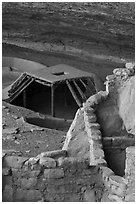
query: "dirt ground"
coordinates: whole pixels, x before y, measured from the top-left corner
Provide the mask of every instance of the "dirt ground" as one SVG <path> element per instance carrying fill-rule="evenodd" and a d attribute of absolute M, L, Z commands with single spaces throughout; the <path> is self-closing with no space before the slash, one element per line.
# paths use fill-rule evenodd
<path fill-rule="evenodd" d="M 28 116 L 34 117 L 38 117 L 36 113 L 27 109 L 19 107 L 14 106 L 3 102 L 2 111 L 3 120 L 2 121 L 3 130 L 2 145 L 3 150 L 14 151 L 15 151 L 15 154 L 23 156 L 35 156 L 42 152 L 53 150 L 55 150 L 62 149 L 63 143 L 65 139 L 66 133 L 66 132 L 40 127 L 28 124 L 23 121 L 23 117 L 30 117 Z"/>
<path fill-rule="evenodd" d="M 44 64 L 49 67 L 50 66 L 58 64 L 67 64 L 76 68 L 93 73 L 94 73 L 104 81 L 106 76 L 112 73 L 113 68 L 124 67 L 125 62 L 134 61 L 134 7 L 134 3 L 83 3 L 49 3 L 22 3 L 24 2 L 16 3 L 11 2 L 9 3 L 4 2 L 2 5 L 2 35 L 3 39 L 2 54 L 4 56 L 12 56 L 30 60 Z M 65 138 L 66 132 L 43 128 L 28 126 L 25 122 L 19 129 L 17 121 L 26 116 L 33 117 L 38 117 L 38 113 L 23 108 L 10 105 L 3 101 L 2 115 L 3 113 L 3 137 L 2 144 L 3 149 L 19 151 L 15 153 L 27 156 L 34 156 L 43 151 L 53 150 L 62 148 Z M 4 88 L 11 84 L 18 77 L 19 73 L 17 72 L 12 73 L 7 70 L 3 70 L 3 76 L 2 80 Z"/>

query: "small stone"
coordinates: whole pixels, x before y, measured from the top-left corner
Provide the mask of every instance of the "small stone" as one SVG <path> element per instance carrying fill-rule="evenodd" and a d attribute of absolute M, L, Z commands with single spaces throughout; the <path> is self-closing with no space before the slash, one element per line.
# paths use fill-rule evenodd
<path fill-rule="evenodd" d="M 31 152 L 31 150 L 27 150 L 24 152 L 29 153 Z"/>
<path fill-rule="evenodd" d="M 19 141 L 15 140 L 14 142 L 19 145 L 21 143 Z"/>
<path fill-rule="evenodd" d="M 64 177 L 64 173 L 63 169 L 45 169 L 44 172 L 44 177 L 50 179 L 56 179 L 63 178 Z"/>
<path fill-rule="evenodd" d="M 131 69 L 135 68 L 135 63 L 133 62 L 129 62 L 131 63 L 126 63 L 125 66 L 127 69 Z"/>
<path fill-rule="evenodd" d="M 2 174 L 3 176 L 7 176 L 11 174 L 11 169 L 9 168 L 2 168 Z"/>
<path fill-rule="evenodd" d="M 19 117 L 15 115 L 13 115 L 11 116 L 15 119 L 18 119 Z"/>
<path fill-rule="evenodd" d="M 2 151 L 2 157 L 3 159 L 6 155 L 6 153 Z"/>
<path fill-rule="evenodd" d="M 55 168 L 56 166 L 56 161 L 53 159 L 49 157 L 41 157 L 39 163 L 40 165 L 45 167 L 48 168 Z"/>
<path fill-rule="evenodd" d="M 28 160 L 28 164 L 34 165 L 34 164 L 38 163 L 39 159 L 40 158 L 33 157 Z"/>
<path fill-rule="evenodd" d="M 84 193 L 84 201 L 87 202 L 96 202 L 96 199 L 95 192 L 92 188 L 92 191 L 91 189 L 87 189 Z"/>

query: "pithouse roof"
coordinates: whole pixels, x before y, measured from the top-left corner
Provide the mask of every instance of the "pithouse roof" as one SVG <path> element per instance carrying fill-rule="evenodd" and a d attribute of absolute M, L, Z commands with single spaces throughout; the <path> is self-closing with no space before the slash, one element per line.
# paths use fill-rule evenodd
<path fill-rule="evenodd" d="M 94 77 L 94 74 L 79 70 L 68 65 L 62 64 L 57 65 L 49 67 L 46 66 L 32 61 L 18 58 L 8 57 L 3 57 L 2 63 L 3 67 L 11 67 L 15 68 L 20 71 L 25 72 L 28 76 L 43 80 L 44 81 L 46 81 L 50 83 L 55 83 L 61 81 L 68 80 L 66 79 L 71 79 L 87 77 Z"/>

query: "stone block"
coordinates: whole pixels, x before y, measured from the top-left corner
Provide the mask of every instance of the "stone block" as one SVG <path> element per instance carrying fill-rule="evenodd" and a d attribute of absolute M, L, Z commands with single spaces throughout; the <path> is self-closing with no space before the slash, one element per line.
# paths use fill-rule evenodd
<path fill-rule="evenodd" d="M 110 75 L 106 76 L 106 78 L 107 81 L 111 81 L 115 80 L 116 76 L 114 75 Z"/>
<path fill-rule="evenodd" d="M 106 193 L 105 191 L 102 197 L 101 202 L 114 202 L 108 198 L 109 194 L 108 190 Z"/>
<path fill-rule="evenodd" d="M 39 159 L 40 158 L 33 157 L 31 158 L 27 161 L 29 163 L 27 164 L 33 165 L 37 163 L 38 163 Z"/>
<path fill-rule="evenodd" d="M 77 162 L 76 158 L 72 157 L 64 157 L 66 158 L 61 157 L 59 158 L 58 158 L 57 162 L 58 166 L 60 166 L 64 168 L 68 167 L 69 166 L 73 165 Z"/>
<path fill-rule="evenodd" d="M 95 115 L 94 116 L 92 115 L 93 116 L 88 116 L 87 121 L 85 122 L 90 123 L 95 123 L 97 119 Z"/>
<path fill-rule="evenodd" d="M 126 63 L 125 66 L 127 69 L 134 69 L 135 67 L 135 63 L 133 62 L 128 62 L 130 63 Z"/>
<path fill-rule="evenodd" d="M 94 114 L 95 111 L 94 108 L 92 108 L 88 106 L 84 105 L 84 112 L 87 114 Z"/>
<path fill-rule="evenodd" d="M 2 130 L 2 133 L 5 134 L 17 134 L 19 130 L 19 128 L 14 127 L 12 128 L 7 128 Z"/>
<path fill-rule="evenodd" d="M 113 185 L 111 185 L 110 189 L 111 193 L 122 197 L 125 195 L 125 189 L 126 191 L 125 186 L 120 186 L 120 187 Z"/>
<path fill-rule="evenodd" d="M 44 201 L 47 202 L 63 202 L 64 200 L 64 194 L 57 194 L 49 193 L 45 191 L 44 194 Z"/>
<path fill-rule="evenodd" d="M 39 170 L 34 170 L 30 172 L 30 177 L 35 177 L 39 176 L 39 175 L 41 171 Z"/>
<path fill-rule="evenodd" d="M 113 175 L 109 177 L 109 182 L 112 186 L 113 185 L 123 188 L 121 187 L 125 187 L 127 182 L 126 181 L 123 177 L 114 175 L 113 177 Z"/>
<path fill-rule="evenodd" d="M 101 95 L 97 94 L 99 93 L 93 95 L 87 100 L 86 105 L 90 105 L 90 107 L 94 108 L 94 106 L 101 102 Z"/>
<path fill-rule="evenodd" d="M 5 202 L 12 202 L 13 200 L 13 189 L 11 185 L 6 185 L 3 192 L 2 197 L 2 201 Z"/>
<path fill-rule="evenodd" d="M 15 168 L 21 168 L 23 164 L 26 160 L 27 160 L 29 159 L 25 157 L 11 156 L 7 156 L 4 158 L 4 162 L 3 166 Z"/>
<path fill-rule="evenodd" d="M 95 159 L 98 159 L 106 157 L 104 155 L 104 151 L 102 149 L 98 148 L 96 149 L 94 149 L 94 155 Z"/>
<path fill-rule="evenodd" d="M 45 167 L 46 168 L 55 168 L 56 166 L 56 161 L 53 159 L 49 157 L 41 157 L 39 163 L 40 165 Z"/>
<path fill-rule="evenodd" d="M 99 91 L 98 94 L 99 95 L 101 96 L 101 100 L 103 101 L 107 99 L 108 95 L 108 92 L 106 91 Z"/>
<path fill-rule="evenodd" d="M 110 168 L 106 167 L 100 167 L 100 171 L 103 179 L 105 180 L 108 179 L 109 176 L 114 175 L 116 175 L 114 173 Z"/>
<path fill-rule="evenodd" d="M 18 202 L 16 201 L 21 202 L 27 201 L 30 202 L 38 202 L 36 201 L 41 200 L 42 196 L 41 192 L 38 190 L 27 190 L 17 189 L 15 193 L 14 200 L 14 202 Z"/>
<path fill-rule="evenodd" d="M 123 202 L 123 198 L 117 195 L 111 194 L 109 194 L 108 197 L 112 202 Z"/>
<path fill-rule="evenodd" d="M 65 150 L 55 150 L 54 151 L 42 152 L 40 155 L 36 156 L 40 158 L 41 157 L 49 157 L 53 158 L 66 157 L 67 155 L 67 151 Z"/>
<path fill-rule="evenodd" d="M 64 194 L 65 193 L 65 189 L 64 185 L 56 185 L 56 183 L 55 181 L 55 185 L 48 185 L 46 190 L 48 193 L 55 194 Z"/>
<path fill-rule="evenodd" d="M 99 123 L 91 123 L 86 125 L 92 130 L 95 131 L 95 130 L 99 130 L 100 128 L 100 127 Z"/>
<path fill-rule="evenodd" d="M 95 160 L 95 164 L 99 166 L 101 165 L 102 166 L 107 166 L 107 163 L 105 159 L 101 158 Z"/>
<path fill-rule="evenodd" d="M 91 132 L 90 138 L 94 141 L 98 141 L 101 142 L 102 136 L 101 134 L 97 134 L 100 132 Z"/>
<path fill-rule="evenodd" d="M 81 200 L 81 195 L 77 193 L 69 193 L 71 194 L 66 194 L 62 195 L 64 196 L 63 202 L 80 202 Z"/>
<path fill-rule="evenodd" d="M 29 179 L 25 178 L 21 178 L 21 188 L 24 189 L 31 189 L 35 187 L 37 183 L 37 178 L 27 178 Z"/>
<path fill-rule="evenodd" d="M 94 189 L 87 189 L 84 193 L 83 198 L 84 196 L 84 201 L 87 202 L 96 202 L 96 198 Z"/>
<path fill-rule="evenodd" d="M 47 178 L 52 179 L 56 179 L 63 178 L 64 177 L 64 173 L 63 169 L 45 169 L 44 172 L 44 177 Z"/>
<path fill-rule="evenodd" d="M 132 155 L 130 156 L 135 157 L 135 146 L 131 146 L 126 148 L 126 152 L 127 156 Z"/>

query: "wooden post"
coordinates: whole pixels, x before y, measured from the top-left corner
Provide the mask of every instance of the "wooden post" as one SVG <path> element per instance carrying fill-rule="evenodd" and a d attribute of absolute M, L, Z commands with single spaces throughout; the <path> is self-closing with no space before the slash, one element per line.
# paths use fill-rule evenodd
<path fill-rule="evenodd" d="M 54 99 L 55 99 L 54 96 L 54 85 L 52 83 L 51 88 L 51 113 L 52 117 L 55 117 L 55 112 Z"/>
<path fill-rule="evenodd" d="M 26 105 L 26 89 L 24 89 L 23 92 L 23 107 L 26 107 L 27 103 Z"/>

